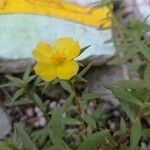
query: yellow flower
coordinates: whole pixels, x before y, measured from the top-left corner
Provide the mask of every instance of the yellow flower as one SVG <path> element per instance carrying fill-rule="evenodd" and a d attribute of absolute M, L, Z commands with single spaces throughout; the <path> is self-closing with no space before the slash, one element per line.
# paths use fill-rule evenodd
<path fill-rule="evenodd" d="M 39 43 L 36 47 L 33 52 L 33 56 L 37 61 L 36 65 L 34 67 L 35 73 L 40 76 L 43 80 L 48 81 L 52 80 L 56 78 L 67 80 L 71 78 L 75 75 L 76 75 L 79 69 L 79 65 L 78 64 L 74 59 L 75 58 L 80 54 L 80 47 L 78 42 L 73 40 L 74 39 L 67 37 L 63 37 L 65 38 L 60 38 L 52 45 L 50 45 L 46 43 Z"/>

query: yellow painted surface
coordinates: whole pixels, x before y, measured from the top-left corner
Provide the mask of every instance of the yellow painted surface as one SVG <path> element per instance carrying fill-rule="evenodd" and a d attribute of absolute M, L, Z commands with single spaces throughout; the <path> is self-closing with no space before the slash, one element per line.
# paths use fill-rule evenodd
<path fill-rule="evenodd" d="M 0 0 L 0 14 L 10 14 L 14 13 L 31 14 L 45 15 L 53 17 L 55 17 L 72 21 L 91 26 L 99 27 L 100 26 L 106 28 L 106 27 L 110 27 L 111 23 L 111 19 L 108 19 L 108 16 L 110 16 L 111 10 L 108 6 L 98 6 L 93 8 L 92 6 L 80 6 L 72 3 L 66 2 L 61 1 L 63 0 Z"/>

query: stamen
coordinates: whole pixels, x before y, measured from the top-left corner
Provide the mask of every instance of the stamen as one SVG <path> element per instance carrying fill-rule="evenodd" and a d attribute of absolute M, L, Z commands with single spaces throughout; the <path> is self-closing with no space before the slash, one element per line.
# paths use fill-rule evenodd
<path fill-rule="evenodd" d="M 54 63 L 59 64 L 63 63 L 65 61 L 66 57 L 63 55 L 57 52 L 52 55 L 52 60 L 53 58 Z"/>

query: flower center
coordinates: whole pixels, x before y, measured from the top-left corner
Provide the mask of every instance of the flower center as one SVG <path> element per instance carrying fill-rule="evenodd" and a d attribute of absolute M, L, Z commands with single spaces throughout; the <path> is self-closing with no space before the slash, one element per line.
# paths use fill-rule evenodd
<path fill-rule="evenodd" d="M 53 60 L 55 64 L 59 64 L 63 63 L 66 59 L 66 57 L 64 55 L 57 52 L 52 55 L 52 60 Z"/>

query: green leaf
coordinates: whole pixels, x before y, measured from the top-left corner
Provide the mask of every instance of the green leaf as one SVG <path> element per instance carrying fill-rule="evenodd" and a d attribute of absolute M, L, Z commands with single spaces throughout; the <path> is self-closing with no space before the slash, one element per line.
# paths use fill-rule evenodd
<path fill-rule="evenodd" d="M 145 70 L 144 75 L 144 80 L 145 82 L 150 83 L 150 63 L 148 63 Z"/>
<path fill-rule="evenodd" d="M 38 143 L 40 145 L 42 145 L 46 142 L 44 141 L 48 141 L 46 140 L 49 135 L 48 130 L 49 132 L 49 127 L 47 124 L 47 126 L 41 129 L 37 130 L 33 132 L 32 132 L 31 136 L 33 140 L 34 141 Z"/>
<path fill-rule="evenodd" d="M 97 127 L 95 120 L 89 115 L 84 115 L 83 118 L 84 120 L 87 124 L 88 125 L 93 128 L 96 129 Z"/>
<path fill-rule="evenodd" d="M 65 102 L 62 107 L 62 112 L 66 112 L 71 109 L 69 108 L 74 105 L 72 103 L 74 97 L 75 96 L 71 95 L 65 100 Z"/>
<path fill-rule="evenodd" d="M 133 124 L 131 131 L 130 142 L 130 149 L 133 150 L 137 150 L 138 148 L 137 149 L 138 145 L 138 144 L 140 140 L 142 133 L 142 128 L 141 123 L 139 119 L 136 119 L 134 123 Z"/>
<path fill-rule="evenodd" d="M 87 64 L 89 65 L 85 67 L 85 68 L 77 75 L 81 77 L 87 73 L 87 72 L 91 67 L 93 63 L 92 61 L 91 63 Z"/>
<path fill-rule="evenodd" d="M 80 50 L 80 55 L 91 46 L 92 45 L 89 45 L 84 47 Z"/>
<path fill-rule="evenodd" d="M 39 86 L 39 85 L 41 82 L 42 81 L 41 78 L 37 77 L 34 83 L 35 86 Z"/>
<path fill-rule="evenodd" d="M 43 82 L 38 85 L 39 86 L 41 86 L 43 83 L 44 87 L 42 93 L 43 95 L 44 93 L 47 89 L 48 87 L 53 81 L 49 81 L 47 82 Z"/>
<path fill-rule="evenodd" d="M 138 89 L 143 88 L 150 88 L 150 84 L 148 83 L 143 82 L 145 81 L 139 80 L 141 81 L 131 80 L 122 80 L 118 81 L 112 84 L 115 86 L 116 86 L 128 89 L 137 89 L 140 88 Z"/>
<path fill-rule="evenodd" d="M 96 93 L 86 93 L 88 94 L 83 94 L 81 98 L 82 99 L 86 101 L 95 99 L 100 98 L 106 94 Z"/>
<path fill-rule="evenodd" d="M 53 146 L 47 149 L 48 150 L 69 150 L 58 145 L 56 146 L 57 145 Z"/>
<path fill-rule="evenodd" d="M 113 137 L 118 136 L 123 134 L 123 132 L 121 130 L 117 130 L 113 135 Z"/>
<path fill-rule="evenodd" d="M 73 118 L 67 117 L 65 117 L 62 119 L 63 123 L 63 124 L 68 125 L 80 125 L 82 123 L 78 120 Z"/>
<path fill-rule="evenodd" d="M 38 107 L 43 111 L 47 110 L 46 109 L 46 108 L 41 99 L 36 93 L 33 93 L 33 100 Z"/>
<path fill-rule="evenodd" d="M 18 90 L 17 90 L 14 95 L 11 102 L 12 103 L 18 99 L 18 98 L 24 94 L 24 89 L 22 88 Z"/>
<path fill-rule="evenodd" d="M 63 126 L 62 121 L 62 112 L 60 108 L 61 107 L 59 107 L 55 108 L 52 112 L 51 124 L 51 128 L 49 132 L 49 134 L 53 144 L 56 145 L 61 145 L 65 146 L 65 144 L 62 139 L 62 130 Z"/>
<path fill-rule="evenodd" d="M 91 135 L 89 135 L 91 136 L 87 138 L 84 142 L 80 144 L 77 150 L 93 150 L 98 149 L 101 144 L 105 141 L 109 133 L 108 130 L 103 130 L 105 131 L 100 131 L 95 133 Z"/>
<path fill-rule="evenodd" d="M 15 86 L 16 85 L 12 82 L 11 82 L 4 84 L 0 85 L 0 88 L 11 87 Z M 20 87 L 19 85 L 18 87 Z"/>
<path fill-rule="evenodd" d="M 73 78 L 75 78 L 75 81 L 83 82 L 87 83 L 85 82 L 89 82 L 87 80 L 82 77 L 78 75 L 77 75 Z"/>
<path fill-rule="evenodd" d="M 61 81 L 60 83 L 62 87 L 72 95 L 74 95 L 74 93 L 70 84 L 66 81 Z"/>
<path fill-rule="evenodd" d="M 126 124 L 124 119 L 122 118 L 121 117 L 120 126 L 121 131 L 125 132 L 127 129 L 126 128 Z"/>
<path fill-rule="evenodd" d="M 68 144 L 67 146 L 66 143 L 61 139 L 59 139 L 55 133 L 55 131 L 51 130 L 49 130 L 49 135 L 54 146 L 59 146 L 57 145 L 61 146 L 61 147 L 66 149 L 69 150 Z M 57 132 L 57 131 L 56 130 L 56 132 Z"/>
<path fill-rule="evenodd" d="M 134 57 L 139 51 L 139 49 L 133 49 L 130 51 L 131 50 L 127 51 L 127 52 L 124 57 L 124 58 L 126 61 Z"/>
<path fill-rule="evenodd" d="M 123 146 L 118 150 L 131 150 L 130 147 L 124 144 L 125 145 L 121 145 Z"/>
<path fill-rule="evenodd" d="M 23 74 L 23 79 L 25 82 L 28 78 L 32 69 L 31 66 L 28 66 L 26 70 L 25 71 L 24 76 Z"/>
<path fill-rule="evenodd" d="M 14 77 L 10 75 L 6 75 L 6 78 L 10 80 L 10 81 L 12 81 L 7 84 L 1 86 L 4 87 L 11 86 L 23 88 L 27 86 L 25 85 L 27 85 L 25 81 L 20 79 L 21 78 Z"/>
<path fill-rule="evenodd" d="M 33 101 L 32 101 L 28 99 L 20 99 L 19 101 L 15 101 L 12 103 L 7 104 L 7 106 L 15 106 L 24 105 L 33 104 Z"/>
<path fill-rule="evenodd" d="M 150 129 L 148 127 L 147 129 L 143 129 L 142 132 L 142 136 L 146 138 L 150 138 Z"/>
<path fill-rule="evenodd" d="M 136 43 L 141 52 L 144 56 L 146 58 L 149 60 L 150 60 L 150 48 L 145 45 L 142 41 L 137 41 Z"/>
<path fill-rule="evenodd" d="M 23 147 L 27 150 L 32 150 L 30 149 L 34 150 L 38 150 L 37 149 L 35 145 L 32 141 L 28 134 L 27 134 L 21 125 L 17 124 L 15 124 L 15 129 L 18 134 L 19 138 L 23 144 Z"/>
<path fill-rule="evenodd" d="M 21 83 L 24 82 L 20 79 L 16 77 L 14 77 L 10 75 L 6 75 L 6 78 L 13 82 Z"/>
<path fill-rule="evenodd" d="M 87 87 L 82 93 L 80 104 L 81 104 L 81 107 L 83 107 L 91 100 L 97 99 L 100 98 L 106 94 L 96 93 L 90 93 Z"/>
<path fill-rule="evenodd" d="M 44 147 L 42 147 L 42 150 L 49 150 L 52 146 L 53 148 L 51 141 L 49 139 L 44 145 Z M 58 150 L 59 150 L 59 149 L 58 148 Z"/>
<path fill-rule="evenodd" d="M 36 75 L 32 75 L 28 77 L 25 81 L 27 83 L 31 82 L 33 80 L 37 77 Z"/>
<path fill-rule="evenodd" d="M 133 61 L 135 62 L 130 63 L 131 67 L 133 70 L 138 71 L 140 67 L 141 67 L 146 63 L 144 61 L 138 60 L 137 62 Z"/>
<path fill-rule="evenodd" d="M 150 114 L 150 106 L 149 106 L 145 108 L 144 111 L 144 116 L 149 116 Z"/>
<path fill-rule="evenodd" d="M 129 92 L 120 87 L 111 85 L 107 86 L 106 87 L 112 91 L 115 97 L 119 99 L 120 103 L 122 103 L 122 101 L 127 102 L 131 102 L 129 103 L 135 104 L 139 106 L 142 106 L 143 105 L 141 101 L 135 97 Z"/>
<path fill-rule="evenodd" d="M 122 103 L 120 104 L 122 108 L 132 122 L 134 122 L 135 118 L 135 115 L 132 109 L 130 109 L 129 105 L 125 103 Z"/>
<path fill-rule="evenodd" d="M 4 142 L 0 141 L 0 149 L 3 150 L 14 150 L 13 145 L 11 145 L 11 143 Z"/>
<path fill-rule="evenodd" d="M 147 23 L 148 20 L 150 16 L 149 14 L 144 20 L 144 21 L 140 23 L 143 25 L 141 25 L 144 30 L 149 32 L 150 30 L 150 25 L 148 24 Z"/>

